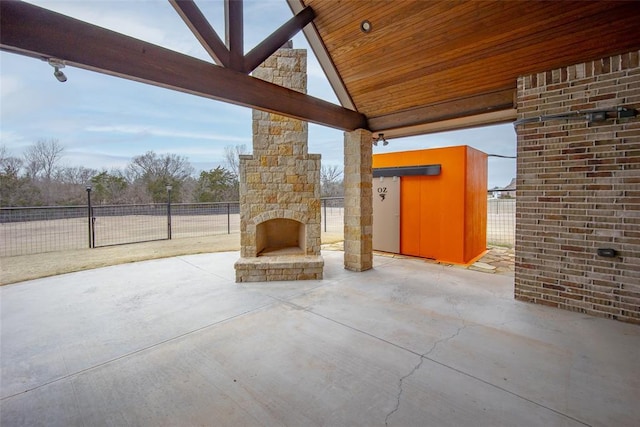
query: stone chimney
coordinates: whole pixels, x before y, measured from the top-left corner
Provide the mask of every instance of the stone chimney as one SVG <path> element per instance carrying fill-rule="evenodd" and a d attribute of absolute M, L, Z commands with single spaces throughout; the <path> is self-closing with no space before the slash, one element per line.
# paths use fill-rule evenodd
<path fill-rule="evenodd" d="M 320 154 L 308 154 L 308 123 L 276 114 L 253 110 L 253 155 L 240 155 L 240 211 L 241 257 L 235 264 L 237 282 L 314 279 L 322 279 L 323 260 L 320 255 L 321 235 L 320 200 Z M 289 43 L 269 58 L 253 73 L 254 77 L 301 92 L 306 93 L 306 49 L 292 49 Z"/>

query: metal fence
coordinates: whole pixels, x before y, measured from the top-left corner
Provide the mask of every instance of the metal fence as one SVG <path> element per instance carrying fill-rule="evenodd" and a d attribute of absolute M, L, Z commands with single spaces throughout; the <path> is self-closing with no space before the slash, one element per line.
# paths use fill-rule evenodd
<path fill-rule="evenodd" d="M 516 200 L 513 198 L 496 198 L 492 197 L 488 199 L 487 210 L 487 244 L 497 246 L 513 247 L 515 244 L 515 224 Z"/>
<path fill-rule="evenodd" d="M 344 215 L 344 197 L 330 197 L 328 198 L 322 198 L 321 213 L 322 229 L 324 232 L 337 233 L 344 233 L 344 227 L 343 223 Z"/>
<path fill-rule="evenodd" d="M 0 208 L 0 256 L 2 257 L 105 246 L 148 241 L 236 233 L 240 231 L 239 202 L 218 203 L 175 203 L 132 205 L 112 205 L 48 207 Z M 513 247 L 515 231 L 515 199 L 489 198 L 487 218 L 487 244 Z M 343 233 L 344 201 L 342 197 L 321 199 L 321 225 L 324 232 Z"/>
<path fill-rule="evenodd" d="M 0 208 L 0 256 L 9 256 L 66 250 L 87 247 L 88 243 L 88 233 L 87 206 L 68 206 L 66 207 L 39 207 L 17 208 Z"/>
<path fill-rule="evenodd" d="M 239 202 L 218 203 L 172 203 L 133 205 L 99 205 L 42 207 L 0 208 L 0 256 L 5 257 L 75 249 L 90 248 L 158 240 L 236 233 L 240 231 Z M 343 198 L 328 198 L 322 200 L 321 210 L 323 231 L 331 232 L 343 232 Z"/>
<path fill-rule="evenodd" d="M 88 247 L 99 247 L 138 242 L 169 239 L 168 228 L 168 204 L 150 204 L 148 205 L 117 205 L 93 206 L 91 210 L 91 226 L 89 230 L 92 236 Z"/>

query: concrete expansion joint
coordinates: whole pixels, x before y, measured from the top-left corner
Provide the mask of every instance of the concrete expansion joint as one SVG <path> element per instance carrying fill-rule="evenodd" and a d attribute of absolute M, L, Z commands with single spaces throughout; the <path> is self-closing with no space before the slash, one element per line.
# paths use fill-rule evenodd
<path fill-rule="evenodd" d="M 323 287 L 327 284 L 323 279 L 318 284 L 318 285 L 301 292 L 285 297 L 280 297 L 272 295 L 266 295 L 270 298 L 274 300 L 278 303 L 281 303 L 292 308 L 296 310 L 310 312 L 308 313 L 313 313 L 309 307 L 305 307 L 301 305 L 295 303 L 291 301 L 291 299 L 298 298 L 306 296 Z"/>
<path fill-rule="evenodd" d="M 448 341 L 458 336 L 467 326 L 466 322 L 460 318 L 462 325 L 458 327 L 456 331 L 449 336 L 436 340 L 429 350 L 419 356 L 420 358 L 418 363 L 414 366 L 410 372 L 399 379 L 398 386 L 398 392 L 396 396 L 396 402 L 394 408 L 385 416 L 385 426 L 388 426 L 390 418 L 399 410 L 404 389 L 404 381 L 410 377 L 418 371 L 426 360 L 430 360 L 428 357 L 436 348 L 440 344 Z"/>
<path fill-rule="evenodd" d="M 200 271 L 201 271 L 210 276 L 218 277 L 222 277 L 207 270 L 202 267 L 191 262 L 190 262 L 182 256 L 177 256 L 176 259 Z"/>
<path fill-rule="evenodd" d="M 287 300 L 275 297 L 272 297 L 272 298 L 286 306 L 292 309 L 297 311 L 301 311 L 310 312 L 310 309 L 308 308 Z"/>
<path fill-rule="evenodd" d="M 193 334 L 199 333 L 208 329 L 237 319 L 247 315 L 261 311 L 275 304 L 273 301 L 242 312 L 181 333 L 131 351 L 124 353 L 75 371 L 71 371 L 63 358 L 67 374 L 62 375 L 9 395 L 0 397 L 0 402 L 13 398 L 19 395 L 34 392 L 43 388 L 81 375 L 112 364 L 119 361 L 127 359 L 140 354 L 155 350 L 169 343 L 175 342 Z"/>

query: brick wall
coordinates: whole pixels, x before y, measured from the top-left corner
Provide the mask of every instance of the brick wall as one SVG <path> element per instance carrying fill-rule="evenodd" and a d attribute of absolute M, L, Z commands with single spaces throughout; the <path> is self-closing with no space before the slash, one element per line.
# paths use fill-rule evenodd
<path fill-rule="evenodd" d="M 611 119 L 601 123 L 589 123 L 585 120 L 555 120 L 517 125 L 518 156 L 515 295 L 517 299 L 640 324 L 640 117 L 628 119 Z M 639 55 L 638 51 L 518 78 L 517 105 L 519 119 L 583 110 L 624 106 L 640 109 L 640 76 Z M 597 248 L 612 248 L 619 252 L 617 258 L 605 258 L 597 255 Z"/>

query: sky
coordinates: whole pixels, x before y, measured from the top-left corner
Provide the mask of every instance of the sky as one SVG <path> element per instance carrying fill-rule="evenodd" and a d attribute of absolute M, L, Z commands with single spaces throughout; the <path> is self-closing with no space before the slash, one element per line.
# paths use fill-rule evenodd
<path fill-rule="evenodd" d="M 66 83 L 59 83 L 53 75 L 53 68 L 46 62 L 10 53 L 0 52 L 0 142 L 11 155 L 20 157 L 26 148 L 40 140 L 56 139 L 65 149 L 62 160 L 64 166 L 81 166 L 101 170 L 126 167 L 132 157 L 151 151 L 161 154 L 169 153 L 187 157 L 197 171 L 211 169 L 224 164 L 224 147 L 244 144 L 251 151 L 251 109 L 72 67 L 62 69 L 68 79 Z M 31 0 L 30 3 L 207 61 L 212 60 L 172 7 L 167 0 L 51 1 Z M 379 153 L 461 145 L 468 145 L 490 154 L 516 156 L 516 135 L 511 123 L 390 140 L 388 146 L 373 147 L 374 154 Z M 244 48 L 246 53 L 290 18 L 292 14 L 285 0 L 244 0 Z M 323 165 L 343 167 L 343 132 L 327 127 L 309 124 L 309 153 L 321 153 Z M 338 104 L 338 100 L 301 32 L 300 32 L 293 40 L 294 48 L 308 49 L 308 94 Z M 515 174 L 515 159 L 489 158 L 488 188 L 507 186 Z M 224 11 L 222 1 L 201 1 L 196 2 L 219 35 L 224 38 Z"/>

